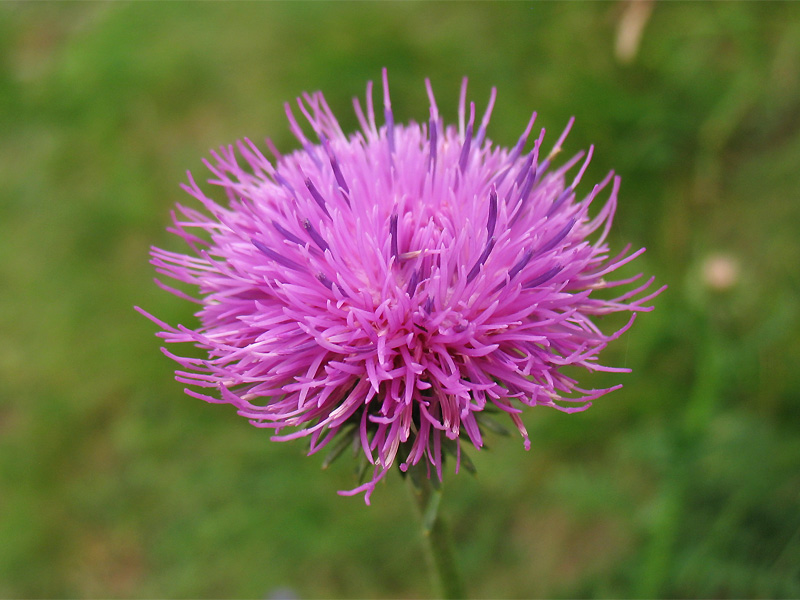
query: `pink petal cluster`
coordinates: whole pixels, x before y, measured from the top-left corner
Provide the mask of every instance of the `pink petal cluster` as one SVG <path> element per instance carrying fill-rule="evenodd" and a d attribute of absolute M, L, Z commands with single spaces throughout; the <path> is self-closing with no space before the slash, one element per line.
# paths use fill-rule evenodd
<path fill-rule="evenodd" d="M 644 304 L 662 290 L 648 292 L 653 279 L 630 286 L 642 276 L 613 281 L 605 278 L 645 250 L 610 255 L 606 240 L 616 207 L 619 178 L 610 173 L 581 200 L 574 191 L 591 158 L 592 148 L 557 167 L 551 165 L 573 121 L 548 153 L 543 150 L 544 130 L 525 151 L 536 113 L 513 149 L 494 146 L 485 136 L 496 93 L 495 89 L 479 123 L 473 102 L 466 106 L 466 79 L 461 90 L 458 126 L 444 126 L 429 83 L 430 117 L 426 124 L 394 125 L 385 69 L 383 73 L 384 124 L 378 126 L 369 83 L 365 111 L 353 100 L 362 131 L 346 136 L 320 93 L 304 94 L 296 103 L 314 137 L 306 134 L 287 103 L 288 123 L 303 149 L 281 156 L 268 140 L 272 162 L 249 140 L 212 152 L 209 183 L 224 189 L 226 202 L 211 200 L 190 175 L 185 190 L 203 205 L 205 213 L 179 204 L 170 231 L 181 237 L 192 251 L 186 254 L 153 248 L 151 261 L 158 273 L 198 288 L 198 299 L 158 282 L 163 288 L 197 303 L 200 327 L 171 326 L 142 311 L 164 329 L 158 335 L 170 343 L 191 342 L 206 352 L 207 358 L 180 357 L 163 350 L 180 365 L 176 379 L 208 393 L 186 389 L 186 393 L 210 402 L 231 404 L 255 426 L 275 429 L 276 441 L 308 436 L 312 454 L 330 443 L 346 426 L 352 429 L 374 469 L 368 482 L 343 494 L 365 493 L 365 500 L 397 460 L 403 470 L 423 460 L 442 476 L 443 448 L 448 439 L 483 447 L 483 435 L 477 416 L 489 406 L 509 414 L 530 449 L 530 441 L 520 416 L 526 406 L 549 406 L 568 412 L 586 409 L 595 398 L 617 388 L 585 390 L 561 370 L 571 364 L 591 370 L 623 371 L 598 364 L 598 353 L 631 326 L 636 312 L 651 310 Z M 593 320 L 596 316 L 623 311 L 632 313 L 628 325 L 605 335 Z M 610 185 L 610 195 L 593 217 L 589 215 L 590 204 Z M 621 285 L 631 289 L 612 299 L 598 298 L 598 292 Z"/>

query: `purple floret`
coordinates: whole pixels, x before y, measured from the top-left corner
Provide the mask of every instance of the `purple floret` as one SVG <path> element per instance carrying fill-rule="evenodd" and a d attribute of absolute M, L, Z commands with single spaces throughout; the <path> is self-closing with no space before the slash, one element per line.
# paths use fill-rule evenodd
<path fill-rule="evenodd" d="M 496 95 L 494 91 L 476 134 L 474 102 L 466 107 L 466 79 L 462 87 L 458 126 L 444 126 L 427 80 L 431 119 L 424 124 L 395 125 L 383 70 L 384 126 L 377 126 L 370 82 L 365 111 L 354 101 L 362 131 L 346 137 L 320 92 L 304 95 L 296 102 L 318 142 L 309 141 L 287 103 L 289 126 L 303 148 L 269 161 L 249 139 L 211 153 L 209 183 L 224 189 L 226 202 L 211 200 L 191 178 L 183 188 L 203 205 L 205 212 L 178 205 L 171 230 L 192 249 L 187 255 L 153 248 L 151 261 L 158 273 L 197 288 L 199 327 L 171 326 L 142 311 L 163 329 L 158 335 L 170 343 L 192 343 L 206 351 L 207 358 L 180 357 L 163 350 L 180 365 L 175 378 L 193 387 L 185 393 L 210 402 L 231 404 L 255 426 L 274 429 L 276 441 L 308 436 L 313 454 L 346 430 L 353 431 L 373 469 L 367 483 L 341 494 L 365 493 L 365 501 L 396 461 L 402 470 L 423 460 L 441 479 L 444 446 L 468 442 L 478 449 L 484 446 L 479 416 L 485 409 L 506 412 L 531 448 L 521 417 L 524 407 L 549 406 L 567 412 L 583 411 L 598 397 L 619 387 L 583 390 L 561 368 L 578 365 L 592 371 L 627 371 L 598 364 L 599 351 L 629 328 L 637 312 L 652 310 L 646 303 L 664 289 L 650 290 L 653 279 L 605 280 L 606 276 L 643 253 L 645 249 L 611 256 L 606 241 L 616 206 L 620 179 L 611 173 L 580 201 L 574 191 L 591 158 L 592 148 L 571 183 L 566 174 L 584 158 L 582 153 L 557 168 L 549 168 L 573 122 L 545 157 L 542 131 L 528 154 L 523 153 L 536 114 L 513 149 L 497 147 L 484 137 Z M 630 311 L 630 321 L 618 331 L 605 335 L 595 323 L 595 316 Z M 589 217 L 589 205 L 611 183 L 609 197 L 594 217 Z M 602 290 L 625 285 L 630 290 L 613 299 Z M 159 282 L 161 286 L 186 299 L 188 295 Z"/>

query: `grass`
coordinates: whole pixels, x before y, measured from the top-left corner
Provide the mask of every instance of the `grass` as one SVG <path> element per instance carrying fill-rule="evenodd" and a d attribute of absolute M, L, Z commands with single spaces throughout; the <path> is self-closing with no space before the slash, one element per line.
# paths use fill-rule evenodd
<path fill-rule="evenodd" d="M 492 84 L 500 91 L 490 135 L 501 144 L 512 144 L 533 109 L 552 133 L 577 116 L 567 151 L 597 145 L 587 182 L 614 168 L 624 177 L 613 245 L 647 245 L 640 267 L 671 287 L 608 354 L 607 362 L 633 367 L 631 376 L 592 375 L 592 386 L 622 381 L 626 387 L 576 417 L 543 410 L 527 413 L 534 449 L 526 454 L 517 439 L 493 439 L 491 452 L 473 453 L 478 478 L 447 475 L 445 499 L 468 589 L 473 597 L 800 597 L 800 387 L 799 282 L 800 8 L 792 3 L 658 3 L 633 64 L 616 62 L 612 49 L 622 3 L 577 3 L 38 3 L 4 2 L 0 9 L 0 395 L 0 597 L 266 597 L 286 588 L 299 597 L 428 597 L 428 576 L 411 506 L 398 476 L 378 488 L 371 508 L 334 494 L 353 483 L 345 463 L 319 473 L 320 457 L 304 458 L 303 443 L 276 444 L 224 407 L 207 406 L 182 394 L 148 322 L 131 310 L 136 303 L 171 322 L 191 322 L 191 307 L 155 288 L 147 258 L 149 244 L 178 249 L 163 229 L 187 169 L 200 174 L 205 151 L 247 135 L 293 149 L 281 104 L 306 89 L 322 89 L 346 130 L 357 126 L 349 102 L 387 65 L 398 120 L 427 118 L 423 78 L 430 76 L 446 119 L 454 119 L 460 77 L 469 75 L 472 97 L 483 103 Z M 703 267 L 715 253 L 732 258 L 740 270 L 735 286 L 716 292 L 703 281 Z"/>

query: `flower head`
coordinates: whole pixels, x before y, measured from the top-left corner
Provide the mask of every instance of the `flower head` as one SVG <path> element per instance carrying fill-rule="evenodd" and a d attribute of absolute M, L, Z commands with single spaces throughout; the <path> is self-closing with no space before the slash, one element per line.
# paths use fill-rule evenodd
<path fill-rule="evenodd" d="M 474 103 L 466 104 L 466 79 L 461 90 L 458 126 L 444 126 L 429 83 L 430 117 L 426 124 L 394 125 L 385 70 L 383 84 L 384 125 L 377 125 L 371 83 L 367 86 L 366 111 L 354 100 L 361 131 L 346 137 L 321 93 L 304 94 L 296 104 L 313 132 L 313 142 L 286 104 L 289 125 L 303 149 L 282 156 L 267 142 L 275 158 L 271 163 L 249 139 L 211 153 L 209 182 L 225 191 L 224 205 L 208 197 L 190 175 L 185 190 L 203 205 L 205 212 L 178 205 L 171 230 L 189 244 L 189 255 L 153 248 L 151 262 L 159 273 L 199 289 L 199 299 L 160 283 L 163 288 L 199 304 L 197 329 L 169 325 L 149 315 L 163 330 L 158 335 L 168 342 L 191 342 L 207 352 L 206 358 L 186 358 L 163 351 L 180 365 L 175 378 L 194 387 L 185 393 L 210 402 L 231 404 L 254 425 L 275 430 L 277 441 L 309 436 L 311 453 L 344 435 L 355 436 L 373 469 L 367 483 L 343 494 L 365 493 L 365 500 L 396 461 L 402 470 L 424 461 L 442 477 L 443 449 L 450 447 L 459 458 L 462 441 L 483 446 L 482 418 L 487 409 L 507 413 L 530 448 L 521 416 L 524 407 L 549 406 L 567 412 L 583 410 L 597 397 L 617 388 L 584 390 L 561 369 L 572 364 L 591 370 L 623 371 L 598 364 L 598 352 L 630 327 L 636 312 L 650 310 L 645 303 L 661 291 L 647 292 L 653 280 L 629 286 L 641 276 L 616 281 L 605 278 L 645 250 L 610 255 L 606 240 L 616 206 L 619 178 L 610 173 L 581 200 L 575 190 L 591 158 L 592 148 L 556 167 L 552 163 L 573 122 L 546 153 L 543 130 L 526 151 L 535 113 L 513 149 L 496 147 L 485 137 L 496 92 L 478 123 Z M 602 333 L 593 318 L 622 310 L 632 313 L 629 323 L 615 333 Z M 612 299 L 600 299 L 597 292 L 620 285 L 634 288 Z M 590 204 L 610 185 L 610 196 L 593 217 L 589 215 Z"/>

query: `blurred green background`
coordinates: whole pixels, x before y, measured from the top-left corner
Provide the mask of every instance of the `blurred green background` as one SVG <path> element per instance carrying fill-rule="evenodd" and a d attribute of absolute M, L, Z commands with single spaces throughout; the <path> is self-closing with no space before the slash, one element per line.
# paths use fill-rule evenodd
<path fill-rule="evenodd" d="M 188 168 L 201 179 L 207 150 L 246 136 L 293 150 L 282 104 L 305 90 L 322 89 L 346 131 L 356 127 L 350 101 L 387 66 L 397 121 L 428 119 L 423 77 L 430 76 L 446 120 L 455 119 L 460 78 L 470 76 L 470 95 L 482 110 L 492 84 L 500 91 L 489 135 L 504 146 L 513 144 L 535 108 L 552 141 L 572 114 L 577 118 L 566 154 L 597 144 L 583 192 L 613 167 L 624 177 L 612 244 L 649 247 L 632 271 L 653 273 L 669 288 L 626 337 L 609 347 L 605 363 L 633 367 L 633 374 L 581 376 L 585 386 L 626 384 L 585 413 L 570 416 L 542 408 L 525 414 L 534 448 L 527 454 L 518 438 L 490 438 L 491 451 L 472 454 L 479 476 L 446 474 L 444 507 L 454 528 L 459 561 L 472 597 L 800 597 L 800 235 L 800 5 L 795 3 L 659 3 L 653 7 L 611 3 L 1 3 L 0 8 L 0 597 L 428 597 L 431 593 L 417 521 L 401 479 L 394 474 L 378 487 L 371 507 L 334 493 L 354 485 L 346 460 L 320 473 L 321 456 L 305 458 L 305 442 L 275 444 L 227 407 L 211 406 L 183 395 L 149 322 L 133 311 L 134 303 L 171 322 L 193 323 L 192 306 L 155 288 L 147 253 L 150 244 L 177 250 L 182 246 L 163 230 Z"/>

